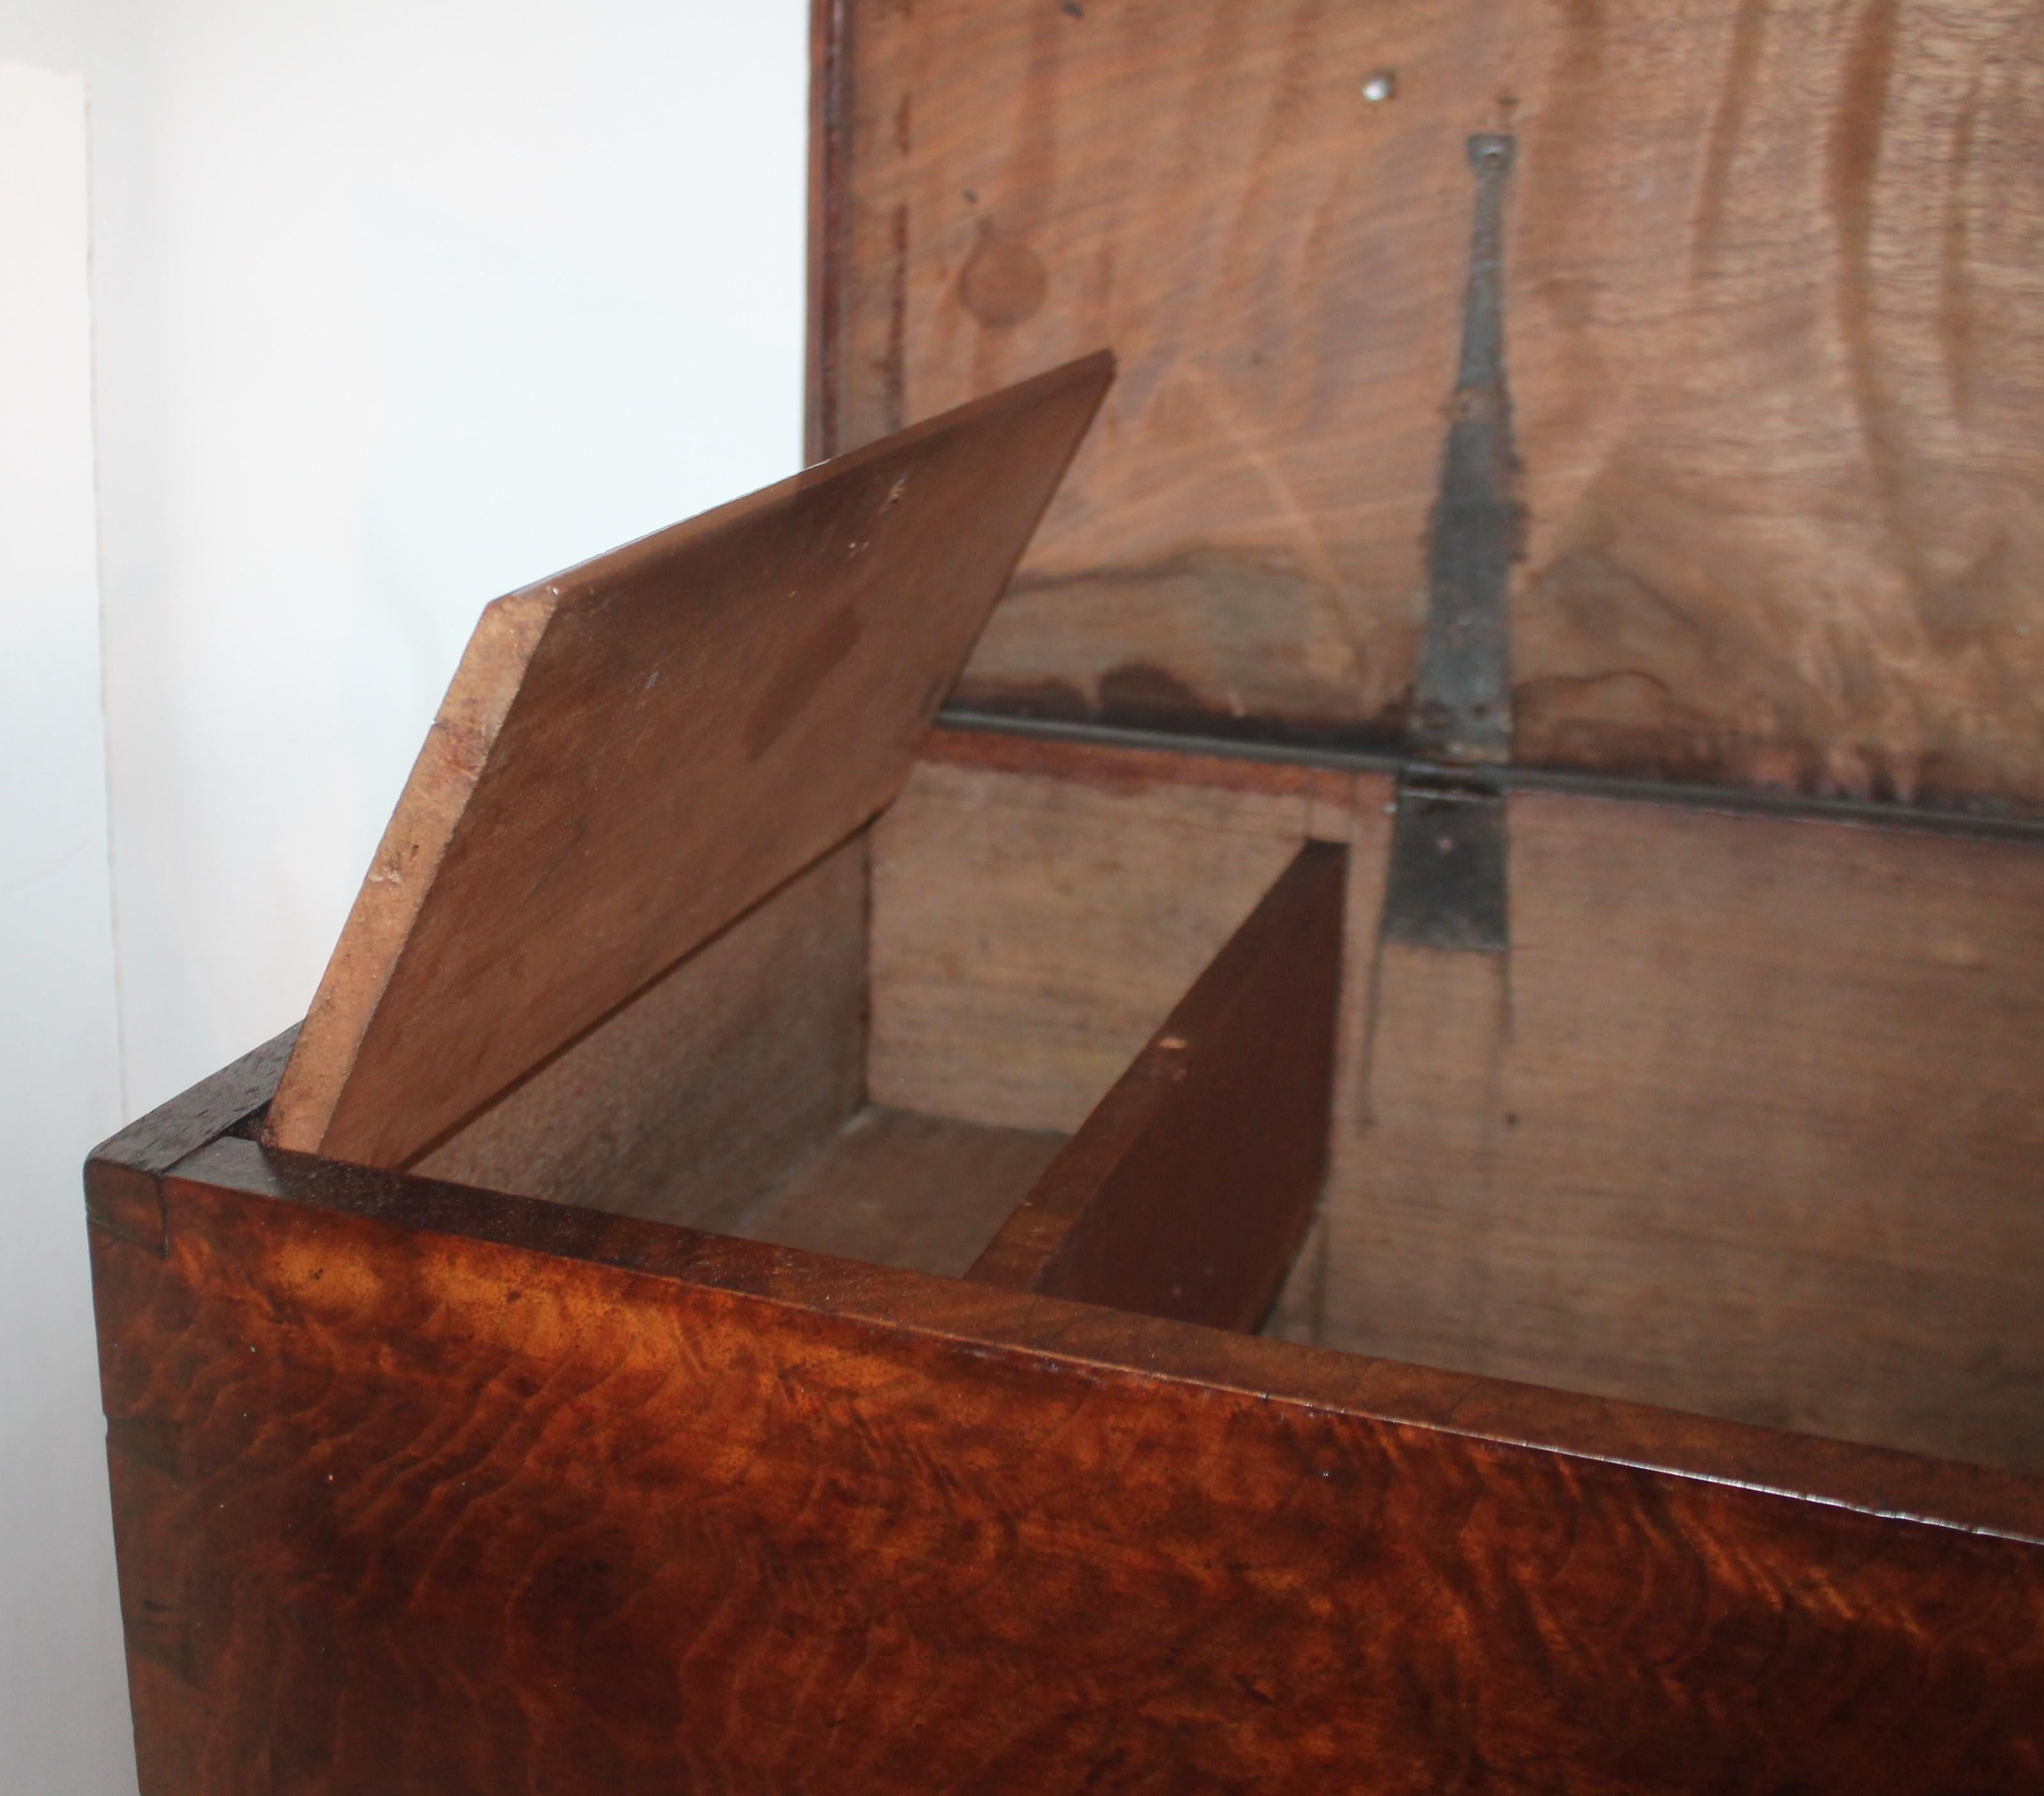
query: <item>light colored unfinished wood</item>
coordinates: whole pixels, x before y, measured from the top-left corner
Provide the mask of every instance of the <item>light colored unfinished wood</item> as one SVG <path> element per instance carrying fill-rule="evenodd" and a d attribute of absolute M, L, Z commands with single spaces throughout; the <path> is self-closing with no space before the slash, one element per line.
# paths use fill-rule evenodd
<path fill-rule="evenodd" d="M 1507 206 L 1505 334 L 1527 530 L 1512 610 L 1516 721 L 1521 760 L 1860 793 L 2044 802 L 2044 168 L 2041 17 L 2033 1 L 1507 0 L 1490 6 L 1232 0 L 849 0 L 819 331 L 832 344 L 818 408 L 849 443 L 1099 341 L 1116 348 L 1124 375 L 966 676 L 973 701 L 1174 721 L 1262 718 L 1363 738 L 1400 733 L 1424 614 L 1424 549 L 1453 381 L 1472 202 L 1466 136 L 1503 128 L 1519 140 Z M 1397 91 L 1373 105 L 1362 88 L 1382 71 Z"/>
<path fill-rule="evenodd" d="M 1389 779 L 1356 775 L 1341 793 L 1339 803 L 1323 806 L 1317 832 L 1326 840 L 1345 840 L 1350 863 L 1346 889 L 1328 1175 L 1321 1206 L 1262 1331 L 1275 1337 L 1312 1344 L 1322 1340 L 1331 1279 L 1335 1276 L 1327 1213 L 1327 1204 L 1359 1175 L 1352 1145 L 1358 1137 L 1369 1088 L 1366 1073 L 1375 1017 L 1373 1002 L 1395 812 L 1394 787 Z"/>
<path fill-rule="evenodd" d="M 905 1102 L 1071 1127 L 1164 1015 L 1204 943 L 1216 947 L 1301 834 L 1348 841 L 1350 862 L 1332 1156 L 1320 1233 L 1303 1249 L 1270 1332 L 1345 1349 L 2018 1467 L 2044 1466 L 2044 846 L 1554 794 L 1516 794 L 1508 810 L 1512 948 L 1504 956 L 1378 945 L 1391 794 L 1381 778 L 1316 775 L 1313 791 L 1269 790 L 1298 771 L 950 736 L 875 833 L 874 1070 Z M 1200 784 L 1218 766 L 1237 786 Z"/>
<path fill-rule="evenodd" d="M 302 1032 L 267 1125 L 276 1144 L 375 1165 L 401 1165 L 862 823 L 889 801 L 1095 410 L 1112 365 L 1099 356 L 1036 379 L 498 602 L 486 612 L 377 855 Z"/>
<path fill-rule="evenodd" d="M 859 1106 L 863 1090 L 867 834 L 863 831 L 747 913 L 415 1163 L 412 1170 L 436 1178 L 689 1225 L 720 1230 L 745 1214 L 827 1143 Z"/>
<path fill-rule="evenodd" d="M 1058 1133 L 1016 1129 L 870 1106 L 849 1119 L 803 1167 L 728 1231 L 747 1239 L 947 1276 L 960 1275 L 970 1267 L 1064 1144 Z"/>
<path fill-rule="evenodd" d="M 1075 1130 L 1309 837 L 1320 829 L 1346 835 L 1348 780 L 1304 770 L 1173 755 L 1085 750 L 942 733 L 874 834 L 870 1090 L 879 1102 L 1024 1128 Z M 1350 881 L 1381 886 L 1381 867 L 1352 867 Z"/>
<path fill-rule="evenodd" d="M 1512 948 L 1508 956 L 1385 948 L 1330 1177 L 1320 1328 L 1295 1332 L 1340 1348 L 2032 1470 L 2044 1470 L 2044 848 L 1566 797 L 1518 795 L 1510 806 Z"/>

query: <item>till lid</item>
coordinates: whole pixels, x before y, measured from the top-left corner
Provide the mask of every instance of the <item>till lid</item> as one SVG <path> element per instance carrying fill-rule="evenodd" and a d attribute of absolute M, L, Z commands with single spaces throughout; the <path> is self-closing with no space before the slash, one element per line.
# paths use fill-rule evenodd
<path fill-rule="evenodd" d="M 1112 377 L 1104 352 L 1006 389 L 494 602 L 479 621 L 336 948 L 271 1108 L 267 1135 L 274 1145 L 381 1166 L 402 1165 L 884 807 L 898 791 L 924 730 L 962 665 Z"/>

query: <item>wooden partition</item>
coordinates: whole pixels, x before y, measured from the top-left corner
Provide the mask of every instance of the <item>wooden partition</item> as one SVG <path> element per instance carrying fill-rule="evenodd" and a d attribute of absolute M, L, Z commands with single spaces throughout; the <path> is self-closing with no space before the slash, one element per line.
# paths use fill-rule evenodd
<path fill-rule="evenodd" d="M 1048 1168 L 967 1275 L 977 1282 L 1225 1328 L 1253 1329 L 1261 1324 L 1287 1276 L 1318 1199 L 1326 1168 L 1335 1019 L 1340 988 L 1344 851 L 1330 844 L 1308 844 Z"/>
<path fill-rule="evenodd" d="M 1114 373 L 1111 355 L 1095 353 L 510 594 L 485 610 L 322 977 L 266 1126 L 276 1145 L 390 1167 L 410 1165 L 870 820 L 899 790 L 920 738 L 1008 579 Z"/>

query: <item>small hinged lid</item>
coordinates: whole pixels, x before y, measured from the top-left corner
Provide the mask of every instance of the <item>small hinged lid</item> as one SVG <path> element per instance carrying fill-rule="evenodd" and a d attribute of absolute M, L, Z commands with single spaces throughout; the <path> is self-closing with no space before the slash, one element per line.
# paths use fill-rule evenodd
<path fill-rule="evenodd" d="M 889 803 L 1107 388 L 1113 363 L 1103 352 L 1023 383 L 492 603 L 480 620 L 350 915 L 282 1082 L 267 1128 L 272 1144 L 382 1166 L 403 1164 Z"/>

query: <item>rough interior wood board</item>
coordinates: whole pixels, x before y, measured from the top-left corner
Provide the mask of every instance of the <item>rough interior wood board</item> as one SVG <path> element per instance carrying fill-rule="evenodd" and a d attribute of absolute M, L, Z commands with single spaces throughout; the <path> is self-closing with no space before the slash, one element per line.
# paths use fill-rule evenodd
<path fill-rule="evenodd" d="M 277 1144 L 375 1164 L 398 1164 L 455 1126 L 888 802 L 1112 377 L 1105 354 L 1066 365 L 498 601 L 486 610 L 361 890 L 299 1039 L 270 1119 Z"/>
<path fill-rule="evenodd" d="M 870 1106 L 851 1117 L 781 1186 L 728 1231 L 743 1238 L 943 1276 L 959 1276 L 972 1265 L 1065 1142 L 1061 1133 L 1010 1129 Z"/>
<path fill-rule="evenodd" d="M 1350 869 L 1345 886 L 1342 970 L 1331 1120 L 1330 1158 L 1320 1208 L 1263 1329 L 1275 1338 L 1315 1344 L 1324 1340 L 1330 1279 L 1334 1275 L 1327 1206 L 1339 1199 L 1365 1169 L 1355 1151 L 1372 1029 L 1372 1010 L 1395 814 L 1395 787 L 1389 779 L 1358 775 L 1339 806 L 1324 806 L 1316 832 L 1328 840 L 1346 839 Z"/>
<path fill-rule="evenodd" d="M 1161 752 L 1101 750 L 945 730 L 935 734 L 901 795 L 874 827 L 869 1088 L 876 1102 L 933 1113 L 1069 1133 L 1079 1126 L 1310 836 L 1348 836 L 1352 778 L 1316 770 Z M 1350 865 L 1350 883 L 1381 886 L 1381 862 Z M 1388 798 L 1389 781 L 1372 778 L 1352 783 Z"/>
<path fill-rule="evenodd" d="M 1287 1331 L 1357 1350 L 2027 1470 L 2044 1471 L 2044 850 L 2033 845 L 1557 796 L 1520 794 L 1510 802 L 1512 950 L 1508 956 L 1385 946 L 1371 1004 L 1350 1007 L 1348 1067 L 1328 1188 L 1317 1336 L 1287 1306 Z"/>
<path fill-rule="evenodd" d="M 1326 1792 L 1366 1765 L 1377 1790 L 1576 1790 L 1608 1796 L 1751 1789 L 1910 1796 L 2034 1789 L 2044 1757 L 2044 1584 L 2035 1484 L 918 1277 L 223 1140 L 200 1150 L 165 1181 L 165 1252 L 93 1230 L 116 1517 L 144 1789 L 217 1796 L 282 1783 L 312 1796 L 397 1787 L 457 1795 L 792 1787 L 829 1778 L 855 1790 L 1200 1789 Z M 1945 1509 L 2029 1521 L 2023 1538 L 1909 1520 L 1911 1486 Z M 1843 1501 L 1783 1496 L 1784 1479 L 1840 1492 Z"/>
<path fill-rule="evenodd" d="M 844 0 L 827 69 L 828 190 L 819 195 L 816 414 L 848 444 L 1099 341 L 1116 346 L 1124 375 L 966 675 L 972 702 L 1212 728 L 1263 725 L 1368 743 L 1401 730 L 1424 605 L 1423 545 L 1440 467 L 1473 195 L 1465 140 L 1500 128 L 1518 139 L 1507 205 L 1505 334 L 1526 529 L 1512 608 L 1517 754 L 1527 763 L 1927 800 L 2044 802 L 2044 169 L 2039 13 L 2033 0 L 1663 0 L 1235 3 L 1237 0 Z M 1396 93 L 1373 105 L 1362 88 L 1381 71 Z"/>
<path fill-rule="evenodd" d="M 972 1280 L 1225 1329 L 1254 1329 L 1270 1310 L 1317 1205 L 1326 1167 L 1342 963 L 1345 850 L 1309 841 L 1220 950 L 970 1267 Z"/>
<path fill-rule="evenodd" d="M 724 1228 L 745 1214 L 832 1138 L 862 1102 L 864 1064 L 867 833 L 863 830 L 724 930 L 414 1163 L 431 1177 L 705 1228 Z"/>
<path fill-rule="evenodd" d="M 2044 1255 L 2044 1102 L 2033 1046 L 2044 1019 L 2044 849 L 1896 830 L 1523 793 L 1510 801 L 1513 948 L 1508 957 L 1391 948 L 1377 948 L 1391 794 L 1377 775 L 1323 784 L 1312 798 L 1254 789 L 1303 771 L 944 733 L 875 834 L 873 1071 L 895 1102 L 1070 1129 L 1163 1017 L 1182 970 L 1247 915 L 1257 880 L 1306 833 L 1350 844 L 1342 1034 L 1324 1237 L 1309 1241 L 1271 1326 L 1285 1337 L 1996 1463 L 2035 1467 L 2044 1456 L 2044 1331 L 2033 1298 Z"/>

